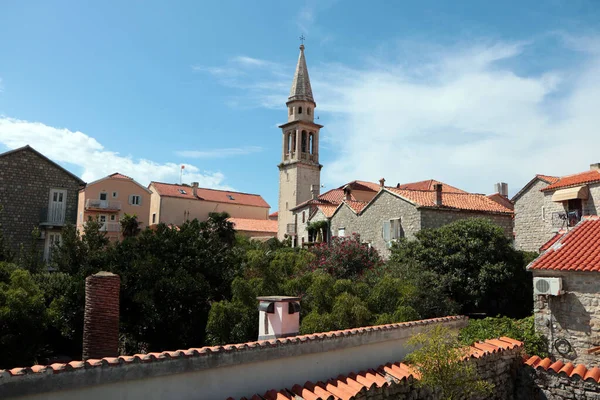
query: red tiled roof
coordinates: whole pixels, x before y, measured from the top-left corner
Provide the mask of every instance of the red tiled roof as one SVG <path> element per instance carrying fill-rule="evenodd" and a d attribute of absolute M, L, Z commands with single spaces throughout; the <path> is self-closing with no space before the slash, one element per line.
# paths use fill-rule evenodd
<path fill-rule="evenodd" d="M 134 179 L 130 177 L 117 172 L 110 175 L 109 176 L 109 177 L 119 179 L 133 180 Z"/>
<path fill-rule="evenodd" d="M 541 253 L 547 250 L 567 232 L 565 230 L 561 230 L 555 234 L 552 238 L 539 248 L 539 252 Z"/>
<path fill-rule="evenodd" d="M 197 197 L 192 196 L 192 186 L 172 184 L 157 182 L 151 182 L 151 185 L 157 190 L 158 194 L 162 196 L 189 199 L 194 199 L 222 203 L 244 205 L 267 208 L 270 207 L 260 195 L 230 191 L 202 188 L 197 188 Z M 180 193 L 182 189 L 186 193 Z"/>
<path fill-rule="evenodd" d="M 322 212 L 328 218 L 332 217 L 338 207 L 338 205 L 330 204 L 321 204 L 317 206 Z"/>
<path fill-rule="evenodd" d="M 238 231 L 255 232 L 260 232 L 276 234 L 278 229 L 278 221 L 274 220 L 260 220 L 256 219 L 234 218 L 229 218 L 229 221 L 234 224 L 234 229 Z"/>
<path fill-rule="evenodd" d="M 399 189 L 414 190 L 420 190 L 427 191 L 434 190 L 434 184 L 442 184 L 442 191 L 450 193 L 467 193 L 467 192 L 447 184 L 433 179 L 421 181 L 410 183 L 404 184 L 400 184 L 396 187 Z"/>
<path fill-rule="evenodd" d="M 538 356 L 533 356 L 526 360 L 525 364 L 537 370 L 550 371 L 564 377 L 581 379 L 588 382 L 600 383 L 600 368 L 596 367 L 589 369 L 584 364 L 579 364 L 576 366 L 569 362 L 565 363 L 561 361 L 553 361 L 549 358 L 542 359 Z"/>
<path fill-rule="evenodd" d="M 494 193 L 487 196 L 490 199 L 511 210 L 514 210 L 514 204 L 506 197 L 498 193 Z"/>
<path fill-rule="evenodd" d="M 550 184 L 553 184 L 559 181 L 560 179 L 560 177 L 551 176 L 539 174 L 536 174 L 536 177 L 545 181 Z"/>
<path fill-rule="evenodd" d="M 275 212 L 274 212 L 270 214 L 269 213 L 269 217 L 276 218 L 274 217 L 278 217 L 278 211 L 277 211 Z"/>
<path fill-rule="evenodd" d="M 540 190 L 542 191 L 547 191 L 581 185 L 596 182 L 600 182 L 600 170 L 591 170 L 580 173 L 561 177 L 557 181 Z"/>
<path fill-rule="evenodd" d="M 581 221 L 572 229 L 562 236 L 539 257 L 529 264 L 528 269 L 537 270 L 557 270 L 580 271 L 595 271 L 600 272 L 600 220 L 598 216 L 586 217 Z"/>
<path fill-rule="evenodd" d="M 359 213 L 368 205 L 368 202 L 358 201 L 344 201 L 344 203 L 348 205 L 354 212 L 358 214 Z"/>
<path fill-rule="evenodd" d="M 354 190 L 372 191 L 377 192 L 380 190 L 380 184 L 372 182 L 357 180 L 350 182 L 339 187 L 338 189 L 342 189 L 346 186 L 349 186 Z"/>
<path fill-rule="evenodd" d="M 344 191 L 341 189 L 333 189 L 321 194 L 318 198 L 321 200 L 331 203 L 338 204 L 342 202 L 344 200 L 345 196 Z M 355 201 L 355 199 L 351 194 L 351 199 Z"/>
<path fill-rule="evenodd" d="M 460 210 L 505 213 L 512 214 L 513 211 L 490 199 L 484 195 L 479 194 L 463 193 L 445 192 L 442 196 L 442 208 L 447 208 Z M 436 199 L 436 191 L 431 191 L 409 190 L 400 189 L 394 187 L 385 189 L 390 192 L 396 194 L 420 206 L 438 208 L 435 203 Z"/>
<path fill-rule="evenodd" d="M 422 326 L 444 322 L 464 320 L 466 316 L 448 316 L 444 317 L 414 321 L 356 328 L 288 337 L 219 346 L 210 346 L 199 348 L 192 348 L 185 350 L 167 351 L 144 354 L 136 354 L 132 356 L 109 357 L 100 359 L 89 359 L 85 361 L 74 361 L 67 363 L 57 363 L 46 366 L 40 365 L 29 367 L 4 370 L 0 369 L 0 379 L 50 372 L 56 374 L 76 370 L 94 368 L 108 368 L 137 363 L 157 362 L 174 359 L 186 359 L 192 357 L 200 357 L 216 353 L 226 353 L 248 351 L 252 349 L 291 346 L 297 346 L 303 343 L 325 340 L 340 337 L 350 337 L 368 334 L 369 332 L 402 329 L 413 326 Z"/>
<path fill-rule="evenodd" d="M 312 382 L 308 380 L 304 385 L 296 384 L 290 388 L 279 390 L 272 389 L 266 392 L 262 397 L 256 394 L 249 398 L 244 397 L 240 400 L 265 399 L 272 400 L 276 399 L 297 400 L 301 399 L 310 400 L 325 399 L 348 400 L 365 396 L 366 392 L 373 388 L 385 388 L 392 382 L 414 379 L 419 379 L 418 373 L 408 365 L 400 362 L 395 362 L 381 365 L 375 369 L 364 370 L 356 373 L 352 372 L 346 375 L 340 375 L 335 378 L 331 378 L 325 381 Z M 474 344 L 467 349 L 466 359 L 477 358 L 507 350 L 523 347 L 522 342 L 506 337 L 488 340 Z M 230 397 L 226 400 L 234 399 Z"/>

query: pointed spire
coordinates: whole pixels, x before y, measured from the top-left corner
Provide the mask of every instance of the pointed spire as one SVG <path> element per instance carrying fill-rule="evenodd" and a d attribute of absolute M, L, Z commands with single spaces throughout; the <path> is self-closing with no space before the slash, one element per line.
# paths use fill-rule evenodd
<path fill-rule="evenodd" d="M 304 47 L 303 43 L 300 47 L 300 53 L 295 74 L 294 77 L 288 101 L 292 101 L 297 100 L 314 102 L 310 81 L 304 53 Z"/>

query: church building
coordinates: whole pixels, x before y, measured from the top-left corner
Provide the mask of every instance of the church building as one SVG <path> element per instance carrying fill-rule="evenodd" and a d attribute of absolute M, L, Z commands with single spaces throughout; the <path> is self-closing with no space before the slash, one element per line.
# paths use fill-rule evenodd
<path fill-rule="evenodd" d="M 318 196 L 320 188 L 320 171 L 322 166 L 319 162 L 319 132 L 322 126 L 314 122 L 314 113 L 316 106 L 313 96 L 304 53 L 304 45 L 301 45 L 299 57 L 287 104 L 288 122 L 280 126 L 282 130 L 282 155 L 281 162 L 278 166 L 280 171 L 279 184 L 278 239 L 283 240 L 287 236 L 295 237 L 297 221 L 291 210 L 300 204 Z"/>

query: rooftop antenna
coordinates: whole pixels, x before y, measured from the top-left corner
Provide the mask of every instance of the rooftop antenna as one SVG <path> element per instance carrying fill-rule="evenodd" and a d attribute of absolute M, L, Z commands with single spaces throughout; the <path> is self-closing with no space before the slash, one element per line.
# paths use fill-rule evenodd
<path fill-rule="evenodd" d="M 182 183 L 182 177 L 183 171 L 185 168 L 185 166 L 183 165 L 181 165 L 180 172 L 180 186 Z"/>

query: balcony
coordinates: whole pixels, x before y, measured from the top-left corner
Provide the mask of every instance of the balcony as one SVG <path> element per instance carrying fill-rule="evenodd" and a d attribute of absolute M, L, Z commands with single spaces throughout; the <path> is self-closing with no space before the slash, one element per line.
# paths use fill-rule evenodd
<path fill-rule="evenodd" d="M 287 226 L 286 233 L 289 235 L 296 235 L 296 224 L 292 223 L 288 223 Z"/>
<path fill-rule="evenodd" d="M 40 226 L 63 226 L 65 223 L 65 210 L 62 204 L 55 204 L 45 208 L 40 209 Z"/>
<path fill-rule="evenodd" d="M 574 211 L 560 212 L 556 212 L 552 213 L 552 228 L 556 228 L 559 229 L 571 227 L 575 226 L 581 219 L 581 213 L 575 209 Z"/>
<path fill-rule="evenodd" d="M 99 230 L 103 232 L 120 232 L 121 228 L 121 227 L 120 223 L 116 222 L 106 222 L 101 225 L 101 226 Z"/>
<path fill-rule="evenodd" d="M 85 210 L 96 210 L 108 212 L 117 212 L 121 210 L 121 202 L 119 201 L 106 200 L 94 199 L 87 199 L 85 203 Z"/>

